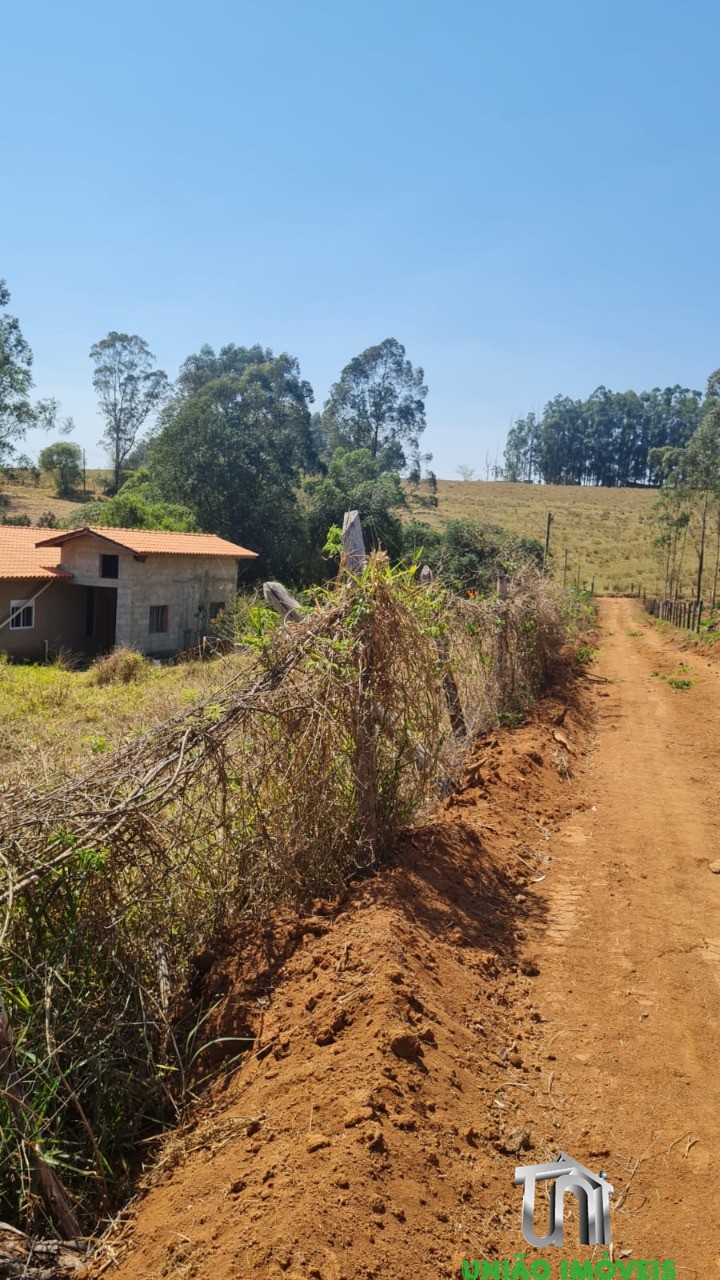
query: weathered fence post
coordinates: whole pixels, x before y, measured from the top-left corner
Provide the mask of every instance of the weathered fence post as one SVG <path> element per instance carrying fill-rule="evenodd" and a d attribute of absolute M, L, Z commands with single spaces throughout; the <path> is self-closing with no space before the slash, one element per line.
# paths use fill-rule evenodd
<path fill-rule="evenodd" d="M 359 514 L 357 510 L 346 511 L 343 518 L 342 533 L 343 549 L 341 561 L 341 566 L 353 574 L 362 572 L 367 562 L 367 557 Z"/>
<path fill-rule="evenodd" d="M 268 581 L 263 584 L 263 595 L 266 602 L 273 609 L 284 619 L 288 621 L 296 621 L 300 616 L 301 607 L 298 601 L 294 599 L 281 583 L 274 581 Z"/>
<path fill-rule="evenodd" d="M 506 574 L 499 574 L 497 581 L 497 591 L 501 608 L 501 625 L 497 633 L 497 678 L 501 709 L 503 709 L 505 687 L 507 675 L 508 642 L 507 625 L 507 606 L 508 584 Z M 579 584 L 579 566 L 578 568 L 578 586 Z"/>
<path fill-rule="evenodd" d="M 699 635 L 701 627 L 701 622 L 704 605 L 702 600 L 698 602 L 697 610 L 697 614 L 696 631 Z"/>
<path fill-rule="evenodd" d="M 543 569 L 547 568 L 550 552 L 550 542 L 551 526 L 553 522 L 553 518 L 552 513 L 548 510 L 546 524 L 546 532 L 543 559 Z"/>
<path fill-rule="evenodd" d="M 372 666 L 375 656 L 367 645 L 362 645 L 359 678 L 359 696 L 356 729 L 355 781 L 357 802 L 358 846 L 357 862 L 360 867 L 370 867 L 376 863 L 378 839 L 376 733 L 377 729 L 377 711 L 374 703 L 372 687 Z M 361 573 L 368 562 L 359 514 L 357 510 L 345 511 L 342 527 L 343 550 L 341 556 L 341 568 L 353 575 Z"/>

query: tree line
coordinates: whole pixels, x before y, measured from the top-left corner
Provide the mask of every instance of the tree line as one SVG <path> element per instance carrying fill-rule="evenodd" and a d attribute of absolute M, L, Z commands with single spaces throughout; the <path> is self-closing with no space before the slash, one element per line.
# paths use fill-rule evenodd
<path fill-rule="evenodd" d="M 399 514 L 404 507 L 435 505 L 435 479 L 420 443 L 426 424 L 425 402 L 428 392 L 422 368 L 411 364 L 400 341 L 390 337 L 355 356 L 342 370 L 320 411 L 313 411 L 314 394 L 295 357 L 263 347 L 228 344 L 217 351 L 207 344 L 186 358 L 173 382 L 158 366 L 147 342 L 138 335 L 112 331 L 91 348 L 92 378 L 104 427 L 102 441 L 113 469 L 106 499 L 79 509 L 70 522 L 212 531 L 259 552 L 255 572 L 284 574 L 295 583 L 318 581 L 328 572 L 322 555 L 328 529 L 352 506 L 362 511 L 367 536 L 395 555 L 402 554 L 403 534 Z M 73 422 L 59 423 L 57 403 L 34 405 L 31 399 L 33 356 L 16 319 L 4 313 L 10 296 L 4 283 L 0 287 L 0 470 L 29 461 L 17 455 L 18 446 L 30 426 L 57 426 L 62 435 L 72 433 Z M 83 453 L 73 441 L 56 440 L 40 453 L 40 466 L 54 473 L 61 493 L 75 491 Z"/>
<path fill-rule="evenodd" d="M 698 428 L 707 409 L 707 398 L 702 392 L 677 386 L 643 392 L 613 392 L 602 385 L 583 401 L 559 395 L 548 403 L 540 416 L 530 413 L 513 424 L 508 434 L 504 457 L 504 479 L 514 481 L 535 481 L 558 484 L 617 486 L 660 486 L 663 474 L 652 460 L 657 450 L 666 447 L 683 448 Z"/>

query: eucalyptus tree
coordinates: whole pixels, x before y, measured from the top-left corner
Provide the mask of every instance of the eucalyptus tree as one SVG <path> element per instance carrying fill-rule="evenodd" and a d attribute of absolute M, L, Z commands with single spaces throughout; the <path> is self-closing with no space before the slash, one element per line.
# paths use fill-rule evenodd
<path fill-rule="evenodd" d="M 404 346 L 394 338 L 390 338 L 366 349 L 347 364 L 331 389 L 323 410 L 321 426 L 328 457 L 339 447 L 348 450 L 366 449 L 385 471 L 402 471 L 418 458 L 420 437 L 426 426 L 425 401 L 428 393 L 422 368 L 413 366 L 407 358 Z"/>
<path fill-rule="evenodd" d="M 139 336 L 112 331 L 90 349 L 90 357 L 94 365 L 93 386 L 98 396 L 99 410 L 106 424 L 102 442 L 108 450 L 113 468 L 115 492 L 120 488 L 123 467 L 136 447 L 141 431 L 152 415 L 158 411 L 170 394 L 170 383 L 165 373 L 155 367 L 155 359 L 147 343 Z"/>
<path fill-rule="evenodd" d="M 190 509 L 201 529 L 219 534 L 260 553 L 257 572 L 288 573 L 293 578 L 305 558 L 306 520 L 298 495 L 303 477 L 319 469 L 311 422 L 312 388 L 301 378 L 297 360 L 286 354 L 274 356 L 271 350 L 256 348 L 232 348 L 233 358 L 225 362 L 207 348 L 184 363 L 178 382 L 178 392 L 162 413 L 160 429 L 151 442 L 149 471 L 158 499 Z"/>

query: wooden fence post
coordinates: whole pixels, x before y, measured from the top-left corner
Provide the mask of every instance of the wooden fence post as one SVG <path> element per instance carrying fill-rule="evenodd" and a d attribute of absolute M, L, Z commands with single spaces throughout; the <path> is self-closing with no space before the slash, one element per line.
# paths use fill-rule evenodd
<path fill-rule="evenodd" d="M 283 618 L 288 621 L 296 621 L 300 616 L 301 607 L 298 601 L 294 599 L 283 585 L 276 581 L 268 581 L 263 584 L 263 596 L 268 605 L 272 608 Z"/>
<path fill-rule="evenodd" d="M 543 560 L 543 569 L 547 568 L 550 552 L 550 540 L 551 526 L 553 522 L 553 518 L 552 513 L 548 511 L 546 523 L 546 530 Z"/>
<path fill-rule="evenodd" d="M 353 574 L 361 573 L 367 562 L 367 557 L 359 514 L 357 510 L 351 510 L 344 513 L 342 529 L 343 550 L 341 563 L 343 567 Z"/>
<path fill-rule="evenodd" d="M 377 710 L 374 703 L 372 685 L 372 664 L 375 656 L 367 646 L 362 646 L 362 657 L 367 660 L 362 663 L 359 680 L 360 691 L 356 725 L 356 751 L 355 780 L 357 803 L 358 837 L 358 866 L 369 867 L 376 863 L 378 840 L 376 736 L 377 726 Z M 341 558 L 341 568 L 353 574 L 360 574 L 368 562 L 359 514 L 356 510 L 345 512 L 342 527 L 343 548 Z"/>

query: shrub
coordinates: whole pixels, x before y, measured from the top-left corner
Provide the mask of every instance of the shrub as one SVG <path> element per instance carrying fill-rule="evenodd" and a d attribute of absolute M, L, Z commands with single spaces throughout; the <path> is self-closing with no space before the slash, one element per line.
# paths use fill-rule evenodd
<path fill-rule="evenodd" d="M 93 683 L 101 686 L 113 684 L 128 684 L 142 679 L 147 672 L 148 666 L 146 659 L 137 651 L 124 647 L 119 647 L 109 654 L 96 660 L 93 664 L 91 670 L 91 678 Z"/>

